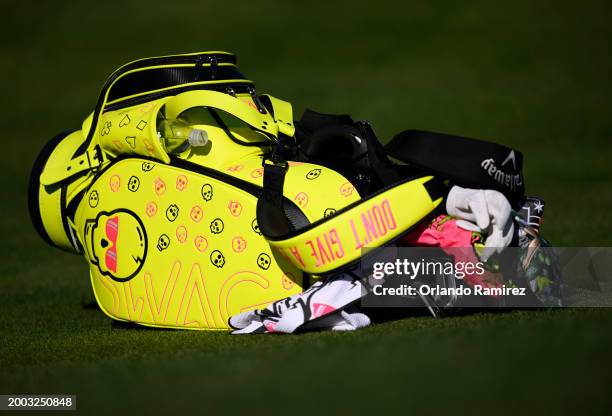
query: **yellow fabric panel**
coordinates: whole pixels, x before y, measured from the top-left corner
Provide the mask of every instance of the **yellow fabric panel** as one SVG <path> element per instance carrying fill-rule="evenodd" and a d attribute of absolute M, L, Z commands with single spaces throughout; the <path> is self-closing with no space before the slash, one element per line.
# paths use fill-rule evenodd
<path fill-rule="evenodd" d="M 281 253 L 298 268 L 308 273 L 321 274 L 329 272 L 359 259 L 362 253 L 362 248 L 383 245 L 397 237 L 419 221 L 439 205 L 443 198 L 432 201 L 423 184 L 433 177 L 424 177 L 396 186 L 345 211 L 293 237 L 284 240 L 270 241 L 270 245 Z"/>
<path fill-rule="evenodd" d="M 85 255 L 90 265 L 92 285 L 101 308 L 114 319 L 138 322 L 149 326 L 202 329 L 226 329 L 228 316 L 250 309 L 256 308 L 301 291 L 303 274 L 283 257 L 275 255 L 259 232 L 255 216 L 256 197 L 220 181 L 171 166 L 135 158 L 120 161 L 99 176 L 88 191 L 77 211 L 75 223 L 78 237 L 85 249 Z"/>

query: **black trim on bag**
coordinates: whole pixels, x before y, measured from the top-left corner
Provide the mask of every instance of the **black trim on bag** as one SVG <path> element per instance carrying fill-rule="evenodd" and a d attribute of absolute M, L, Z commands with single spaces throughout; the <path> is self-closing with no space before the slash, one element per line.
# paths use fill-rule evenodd
<path fill-rule="evenodd" d="M 231 82 L 226 83 L 191 85 L 178 87 L 139 96 L 106 105 L 102 112 L 113 111 L 155 100 L 169 96 L 176 95 L 183 92 L 195 90 L 211 90 L 225 93 L 229 87 L 238 93 L 246 93 L 253 84 L 252 82 L 243 82 L 239 83 Z"/>
<path fill-rule="evenodd" d="M 245 77 L 235 66 L 221 66 L 214 69 L 210 66 L 204 67 L 189 66 L 191 67 L 153 68 L 131 73 L 122 77 L 116 81 L 109 92 L 107 103 L 121 98 L 152 91 L 194 82 L 199 82 L 212 81 L 218 79 L 245 79 Z"/>
<path fill-rule="evenodd" d="M 406 130 L 396 135 L 383 147 L 387 155 L 402 162 L 429 172 L 437 177 L 450 180 L 455 184 L 471 188 L 480 188 L 497 190 L 505 195 L 515 209 L 519 206 L 525 191 L 524 179 L 522 171 L 523 161 L 523 154 L 518 150 L 499 144 L 478 139 L 420 130 Z"/>
<path fill-rule="evenodd" d="M 67 202 L 67 188 L 68 184 L 64 181 L 61 187 L 60 200 L 60 215 L 64 232 L 65 233 L 70 244 L 76 251 L 78 249 L 74 245 L 73 239 L 72 238 L 72 234 L 69 228 L 70 226 L 68 222 L 67 207 L 66 200 Z"/>
<path fill-rule="evenodd" d="M 29 177 L 28 194 L 28 209 L 31 221 L 37 232 L 44 241 L 52 246 L 57 247 L 52 240 L 44 227 L 40 210 L 39 191 L 40 193 L 40 177 L 50 155 L 64 138 L 75 131 L 75 130 L 61 132 L 46 143 L 37 156 L 34 163 Z"/>

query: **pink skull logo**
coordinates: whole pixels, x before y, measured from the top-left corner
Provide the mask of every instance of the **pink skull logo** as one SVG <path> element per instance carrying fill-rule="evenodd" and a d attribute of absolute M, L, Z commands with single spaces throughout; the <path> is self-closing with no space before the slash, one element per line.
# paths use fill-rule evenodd
<path fill-rule="evenodd" d="M 307 194 L 303 192 L 300 192 L 294 197 L 294 201 L 298 204 L 297 205 L 303 208 L 308 204 L 309 198 Z"/>
<path fill-rule="evenodd" d="M 156 215 L 158 208 L 156 203 L 152 201 L 151 201 L 149 202 L 148 202 L 145 208 L 145 213 L 146 213 L 148 217 L 152 217 Z"/>
<path fill-rule="evenodd" d="M 166 185 L 164 181 L 160 178 L 158 178 L 154 180 L 154 186 L 155 192 L 159 197 L 159 195 L 163 195 L 166 191 Z"/>
<path fill-rule="evenodd" d="M 177 177 L 176 182 L 176 189 L 180 191 L 183 191 L 187 186 L 188 182 L 188 178 L 184 175 L 181 175 Z"/>
<path fill-rule="evenodd" d="M 253 178 L 258 178 L 263 176 L 264 169 L 262 167 L 258 167 L 260 168 L 257 168 L 252 171 L 251 170 L 250 176 Z"/>
<path fill-rule="evenodd" d="M 190 218 L 196 223 L 201 221 L 203 217 L 203 212 L 202 208 L 198 205 L 194 205 L 191 210 L 190 213 Z"/>
<path fill-rule="evenodd" d="M 346 183 L 342 184 L 339 190 L 340 194 L 345 197 L 347 197 L 351 195 L 355 190 L 355 187 L 349 182 L 344 182 Z"/>
<path fill-rule="evenodd" d="M 230 201 L 228 205 L 228 208 L 230 212 L 233 216 L 237 217 L 241 214 L 242 210 L 242 205 L 237 201 Z"/>
<path fill-rule="evenodd" d="M 207 241 L 205 237 L 201 235 L 198 235 L 194 240 L 194 244 L 196 248 L 199 252 L 203 252 L 207 250 L 208 245 Z"/>
<path fill-rule="evenodd" d="M 294 276 L 290 273 L 288 272 L 283 274 L 281 278 L 281 283 L 282 287 L 286 290 L 288 290 L 292 289 L 295 284 L 294 281 Z"/>
<path fill-rule="evenodd" d="M 176 235 L 177 239 L 180 243 L 184 243 L 187 240 L 188 234 L 187 228 L 183 225 L 180 226 L 176 228 Z"/>
<path fill-rule="evenodd" d="M 121 183 L 119 175 L 112 175 L 109 181 L 109 185 L 112 192 L 117 192 L 120 188 L 120 183 Z"/>
<path fill-rule="evenodd" d="M 242 252 L 246 249 L 247 245 L 247 243 L 245 239 L 239 236 L 238 237 L 234 237 L 232 241 L 232 250 L 237 253 L 241 253 Z"/>

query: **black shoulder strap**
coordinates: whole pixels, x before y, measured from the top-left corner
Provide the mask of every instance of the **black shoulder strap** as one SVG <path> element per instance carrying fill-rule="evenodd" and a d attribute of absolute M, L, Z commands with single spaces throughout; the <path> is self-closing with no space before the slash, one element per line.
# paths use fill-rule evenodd
<path fill-rule="evenodd" d="M 384 148 L 388 156 L 423 169 L 430 172 L 439 178 L 449 179 L 455 184 L 467 187 L 492 189 L 500 191 L 509 199 L 513 206 L 517 206 L 524 195 L 525 188 L 522 171 L 523 157 L 522 152 L 495 143 L 464 137 L 418 130 L 407 130 L 395 136 Z"/>

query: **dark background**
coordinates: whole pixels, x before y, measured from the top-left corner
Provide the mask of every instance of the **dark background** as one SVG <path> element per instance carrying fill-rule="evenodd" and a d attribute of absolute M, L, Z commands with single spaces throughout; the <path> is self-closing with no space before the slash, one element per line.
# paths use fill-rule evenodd
<path fill-rule="evenodd" d="M 383 141 L 407 128 L 425 129 L 493 140 L 524 151 L 527 192 L 545 197 L 547 210 L 543 232 L 554 244 L 570 246 L 610 246 L 612 200 L 611 149 L 611 3 L 603 1 L 433 2 L 273 2 L 173 2 L 124 0 L 100 2 L 19 1 L 2 3 L 1 112 L 4 156 L 0 165 L 2 198 L 0 268 L 0 393 L 78 393 L 78 408 L 93 411 L 134 409 L 268 412 L 289 409 L 296 412 L 374 410 L 382 407 L 416 413 L 448 411 L 603 413 L 610 410 L 612 313 L 604 309 L 590 309 L 482 314 L 439 320 L 423 317 L 379 325 L 352 334 L 325 333 L 300 336 L 232 337 L 222 333 L 133 329 L 115 325 L 97 309 L 85 307 L 93 301 L 84 260 L 46 246 L 30 226 L 26 208 L 27 175 L 37 152 L 56 132 L 78 127 L 95 105 L 100 86 L 113 69 L 131 60 L 150 56 L 223 49 L 238 54 L 240 69 L 256 82 L 260 93 L 268 92 L 292 102 L 297 117 L 306 107 L 371 120 Z"/>

